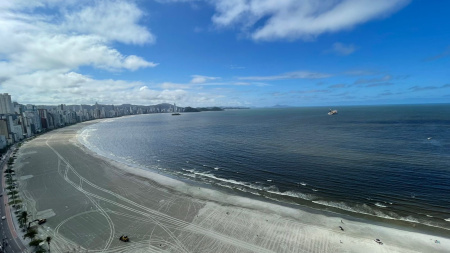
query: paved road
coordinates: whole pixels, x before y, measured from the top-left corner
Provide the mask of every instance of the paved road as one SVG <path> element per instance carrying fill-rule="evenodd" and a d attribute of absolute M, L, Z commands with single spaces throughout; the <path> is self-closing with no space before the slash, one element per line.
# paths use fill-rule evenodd
<path fill-rule="evenodd" d="M 16 252 L 27 252 L 26 248 L 21 241 L 17 234 L 13 225 L 12 217 L 10 208 L 7 204 L 8 198 L 7 194 L 5 190 L 6 184 L 5 182 L 4 171 L 6 169 L 6 165 L 7 161 L 15 146 L 9 149 L 0 163 L 0 168 L 2 168 L 0 184 L 2 194 L 0 207 L 1 217 L 5 216 L 6 218 L 5 220 L 1 220 L 1 231 L 0 235 L 1 239 L 0 244 L 2 247 L 2 252 L 12 253 Z"/>

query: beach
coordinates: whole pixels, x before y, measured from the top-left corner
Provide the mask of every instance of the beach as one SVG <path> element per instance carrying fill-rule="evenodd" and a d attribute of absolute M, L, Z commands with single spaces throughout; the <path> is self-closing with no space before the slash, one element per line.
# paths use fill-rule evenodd
<path fill-rule="evenodd" d="M 86 122 L 52 131 L 23 144 L 19 151 L 14 168 L 19 179 L 19 188 L 27 210 L 33 219 L 46 218 L 47 222 L 39 227 L 40 237 L 52 236 L 51 252 L 77 251 L 82 252 L 295 252 L 449 252 L 450 239 L 399 228 L 383 226 L 359 219 L 348 219 L 332 213 L 306 211 L 301 208 L 288 207 L 226 193 L 184 182 L 156 173 L 112 161 L 96 154 L 81 145 L 77 139 L 77 131 L 96 122 Z M 131 241 L 126 243 L 119 240 L 120 235 L 127 235 Z M 374 239 L 380 239 L 384 244 L 377 243 Z"/>

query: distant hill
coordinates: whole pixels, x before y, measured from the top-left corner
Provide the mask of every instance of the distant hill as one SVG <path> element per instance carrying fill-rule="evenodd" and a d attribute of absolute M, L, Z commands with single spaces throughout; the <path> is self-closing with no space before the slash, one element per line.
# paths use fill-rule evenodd
<path fill-rule="evenodd" d="M 185 107 L 184 112 L 193 112 L 210 111 L 222 111 L 225 110 L 219 107 L 205 107 L 195 108 L 189 107 Z"/>
<path fill-rule="evenodd" d="M 278 104 L 271 107 L 272 108 L 287 108 L 292 107 L 294 106 L 284 105 L 280 105 Z"/>

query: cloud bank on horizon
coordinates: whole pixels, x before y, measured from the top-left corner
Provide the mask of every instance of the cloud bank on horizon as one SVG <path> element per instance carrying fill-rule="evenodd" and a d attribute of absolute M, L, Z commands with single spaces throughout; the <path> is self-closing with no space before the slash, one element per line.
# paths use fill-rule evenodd
<path fill-rule="evenodd" d="M 96 102 L 111 104 L 131 103 L 136 104 L 176 103 L 181 106 L 202 106 L 221 105 L 244 106 L 268 106 L 276 104 L 307 105 L 349 104 L 371 101 L 378 103 L 413 102 L 418 98 L 428 100 L 440 92 L 440 101 L 450 96 L 448 75 L 442 74 L 440 70 L 447 62 L 448 43 L 445 37 L 439 51 L 428 50 L 417 54 L 417 65 L 401 68 L 402 62 L 397 58 L 403 49 L 396 43 L 408 41 L 412 48 L 421 48 L 423 41 L 411 42 L 412 36 L 406 32 L 407 28 L 393 25 L 396 14 L 406 8 L 412 11 L 398 18 L 401 22 L 421 8 L 408 0 L 282 0 L 172 0 L 138 1 L 101 0 L 97 1 L 53 0 L 7 0 L 0 3 L 0 37 L 5 39 L 0 40 L 0 92 L 9 92 L 18 103 L 49 104 L 92 104 Z M 413 80 L 408 69 L 420 69 L 420 63 L 436 70 L 431 77 L 419 75 Z"/>

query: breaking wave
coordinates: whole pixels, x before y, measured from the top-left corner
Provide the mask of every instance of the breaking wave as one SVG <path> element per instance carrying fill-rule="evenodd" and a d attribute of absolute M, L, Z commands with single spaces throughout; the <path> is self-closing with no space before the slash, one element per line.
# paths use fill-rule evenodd
<path fill-rule="evenodd" d="M 377 202 L 376 204 L 375 202 L 375 205 L 382 208 L 385 208 L 388 207 Z"/>
<path fill-rule="evenodd" d="M 264 196 L 264 193 L 268 193 L 282 196 L 286 196 L 306 200 L 311 200 L 315 198 L 312 194 L 305 194 L 300 192 L 294 191 L 280 191 L 277 186 L 273 185 L 264 185 L 260 183 L 251 183 L 229 179 L 222 178 L 210 173 L 195 171 L 197 170 L 191 170 L 183 169 L 183 171 L 190 173 L 183 173 L 183 175 L 193 178 L 200 179 L 206 181 L 210 183 L 214 183 L 223 187 L 239 190 L 244 192 L 248 192 L 260 196 Z"/>
<path fill-rule="evenodd" d="M 394 220 L 398 220 L 415 223 L 423 224 L 429 226 L 441 228 L 449 230 L 448 229 L 432 222 L 426 221 L 420 221 L 416 218 L 411 216 L 401 216 L 394 212 L 388 211 L 382 212 L 384 211 L 377 210 L 373 208 L 366 204 L 358 204 L 351 206 L 343 202 L 336 202 L 319 200 L 317 201 L 313 201 L 314 203 L 339 209 L 355 213 L 368 215 L 387 219 Z M 450 222 L 450 218 L 445 220 Z"/>

